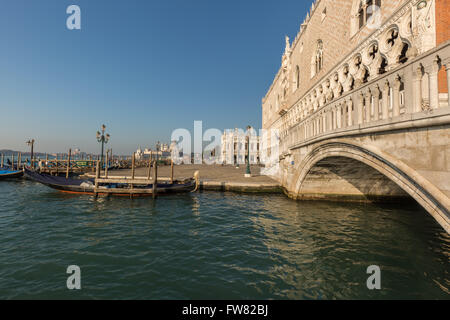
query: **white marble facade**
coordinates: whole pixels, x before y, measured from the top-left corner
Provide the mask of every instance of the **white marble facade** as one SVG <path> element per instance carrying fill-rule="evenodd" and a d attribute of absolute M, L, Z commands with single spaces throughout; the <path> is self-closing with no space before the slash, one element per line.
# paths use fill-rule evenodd
<path fill-rule="evenodd" d="M 260 164 L 260 138 L 253 128 L 247 132 L 240 129 L 226 130 L 222 136 L 221 143 L 221 161 L 223 164 L 232 165 L 245 164 L 247 163 L 248 145 L 250 146 L 249 154 L 250 164 Z"/>

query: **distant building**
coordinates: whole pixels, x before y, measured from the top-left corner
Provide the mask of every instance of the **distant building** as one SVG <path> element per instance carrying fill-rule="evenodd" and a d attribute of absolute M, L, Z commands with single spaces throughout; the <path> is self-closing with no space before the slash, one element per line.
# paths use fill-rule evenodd
<path fill-rule="evenodd" d="M 147 159 L 151 157 L 161 159 L 166 159 L 170 158 L 171 154 L 169 145 L 167 144 L 160 144 L 159 146 L 158 144 L 156 150 L 152 150 L 151 148 L 146 148 L 143 150 L 140 148 L 138 148 L 135 154 L 135 158 L 138 160 Z"/>
<path fill-rule="evenodd" d="M 248 133 L 240 129 L 226 130 L 222 136 L 221 143 L 221 162 L 224 164 L 236 165 L 237 164 L 245 164 L 247 161 L 248 147 L 250 147 L 249 156 L 250 164 L 260 164 L 260 138 L 252 127 Z"/>
<path fill-rule="evenodd" d="M 160 149 L 160 151 L 165 152 L 170 152 L 170 149 L 169 144 L 161 144 Z"/>

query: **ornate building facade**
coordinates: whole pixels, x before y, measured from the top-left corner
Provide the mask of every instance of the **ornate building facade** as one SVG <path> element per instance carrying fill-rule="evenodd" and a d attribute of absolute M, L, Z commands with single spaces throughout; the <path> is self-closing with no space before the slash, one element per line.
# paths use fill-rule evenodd
<path fill-rule="evenodd" d="M 270 130 L 275 129 L 279 131 L 279 138 L 287 136 L 287 129 L 315 113 L 326 104 L 334 100 L 410 60 L 434 48 L 449 39 L 449 8 L 446 0 L 344 0 L 340 1 L 326 0 L 316 0 L 312 6 L 292 44 L 287 36 L 281 67 L 266 95 L 262 100 L 262 128 Z M 421 109 L 427 109 L 432 104 L 446 105 L 448 98 L 448 90 L 445 70 L 441 67 L 438 71 L 438 85 L 439 95 L 437 101 L 431 101 L 427 89 L 428 83 L 424 83 Z M 404 96 L 404 84 L 400 82 L 399 86 L 401 107 Z M 375 117 L 381 117 L 383 111 L 380 107 Z M 428 70 L 422 70 L 423 76 L 428 77 Z M 339 113 L 333 113 L 334 118 L 340 118 Z M 395 82 L 388 90 L 395 90 Z M 269 141 L 266 146 L 275 144 Z M 396 111 L 402 113 L 402 108 Z"/>
<path fill-rule="evenodd" d="M 313 3 L 293 42 L 287 37 L 280 68 L 271 86 L 262 101 L 262 128 L 277 133 L 268 135 L 270 141 L 264 141 L 263 154 L 272 155 L 266 166 L 276 168 L 271 174 L 281 182 L 288 195 L 294 198 L 378 199 L 411 196 L 426 208 L 446 230 L 450 230 L 450 110 L 449 102 L 450 79 L 450 10 L 448 0 L 318 0 Z M 278 149 L 276 158 L 272 151 L 275 145 Z"/>
<path fill-rule="evenodd" d="M 225 130 L 221 139 L 221 163 L 231 165 L 243 164 L 247 163 L 247 155 L 249 154 L 250 164 L 260 164 L 260 138 L 252 127 L 247 133 L 239 129 L 229 130 Z M 251 150 L 248 150 L 249 146 Z"/>

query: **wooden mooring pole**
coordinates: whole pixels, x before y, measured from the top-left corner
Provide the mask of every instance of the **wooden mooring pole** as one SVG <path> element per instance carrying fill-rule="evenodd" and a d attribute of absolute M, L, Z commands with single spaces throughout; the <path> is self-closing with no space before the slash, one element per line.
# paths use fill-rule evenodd
<path fill-rule="evenodd" d="M 56 176 L 58 176 L 58 173 L 59 169 L 58 171 L 59 165 L 58 161 L 60 160 L 58 160 L 59 156 L 57 152 L 56 157 L 56 163 L 55 161 L 56 167 Z"/>
<path fill-rule="evenodd" d="M 148 166 L 147 179 L 150 180 L 151 174 L 152 160 L 150 156 L 148 163 Z"/>
<path fill-rule="evenodd" d="M 1 163 L 0 167 L 3 168 L 4 166 L 4 154 L 1 154 Z"/>
<path fill-rule="evenodd" d="M 14 154 L 12 154 L 12 164 L 11 169 L 14 170 Z"/>
<path fill-rule="evenodd" d="M 153 186 L 152 195 L 153 199 L 155 199 L 157 195 L 157 182 L 158 178 L 157 173 L 157 162 L 155 159 L 154 164 L 154 173 Z"/>
<path fill-rule="evenodd" d="M 171 183 L 172 184 L 173 184 L 174 178 L 174 163 L 172 158 L 171 161 L 171 181 L 170 179 Z"/>
<path fill-rule="evenodd" d="M 98 180 L 100 177 L 100 162 L 101 161 L 97 160 L 96 167 L 96 174 L 94 191 L 96 199 L 98 196 Z"/>
<path fill-rule="evenodd" d="M 106 153 L 105 166 L 105 178 L 108 178 L 108 168 L 109 152 Z"/>
<path fill-rule="evenodd" d="M 134 180 L 135 176 L 135 155 L 134 151 L 131 158 L 132 164 L 132 175 L 131 179 Z M 133 191 L 132 191 L 130 193 L 130 199 L 133 199 Z M 133 190 L 134 186 L 131 182 L 130 186 L 131 190 L 132 190 Z"/>
<path fill-rule="evenodd" d="M 132 157 L 131 161 L 132 159 L 132 179 L 136 178 L 135 177 L 135 153 L 133 153 Z"/>
<path fill-rule="evenodd" d="M 71 153 L 71 149 L 69 149 L 67 164 L 66 173 L 66 179 L 70 178 L 69 177 L 70 169 Z"/>

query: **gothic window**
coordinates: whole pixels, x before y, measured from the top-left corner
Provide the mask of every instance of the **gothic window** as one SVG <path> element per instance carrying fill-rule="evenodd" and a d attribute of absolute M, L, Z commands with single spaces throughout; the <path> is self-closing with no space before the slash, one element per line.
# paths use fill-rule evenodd
<path fill-rule="evenodd" d="M 300 85 L 300 70 L 298 65 L 297 64 L 296 71 L 296 88 L 298 89 Z"/>
<path fill-rule="evenodd" d="M 359 29 L 363 28 L 368 22 L 371 17 L 375 14 L 377 10 L 381 9 L 381 0 L 360 0 L 358 12 L 358 15 Z"/>
<path fill-rule="evenodd" d="M 322 40 L 318 40 L 316 49 L 315 54 L 313 57 L 312 64 L 312 77 L 317 74 L 322 70 L 323 66 L 323 44 Z"/>
<path fill-rule="evenodd" d="M 362 5 L 362 1 L 360 4 L 359 12 L 358 10 L 359 25 L 359 29 L 360 29 L 364 26 L 365 22 L 365 15 L 364 10 Z"/>

